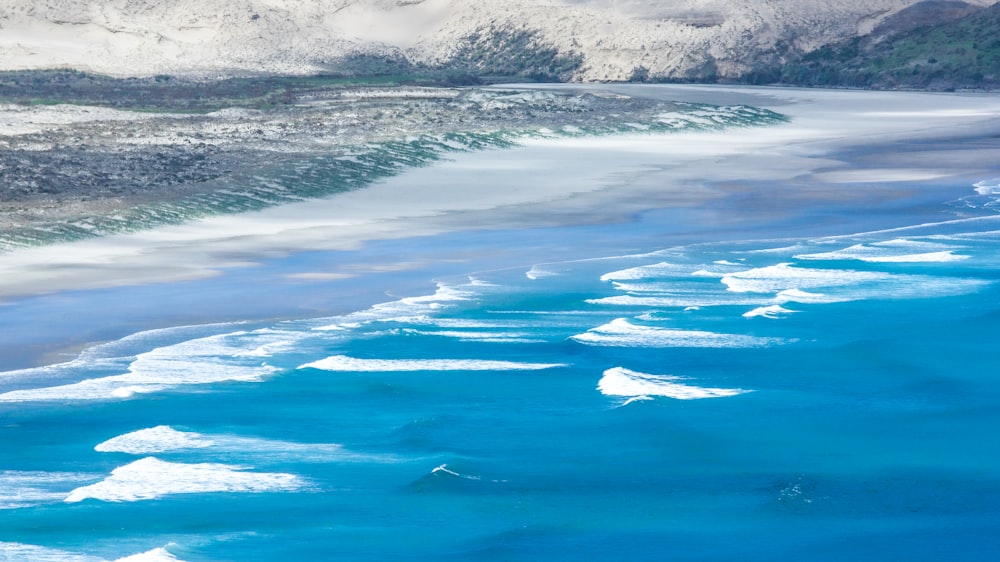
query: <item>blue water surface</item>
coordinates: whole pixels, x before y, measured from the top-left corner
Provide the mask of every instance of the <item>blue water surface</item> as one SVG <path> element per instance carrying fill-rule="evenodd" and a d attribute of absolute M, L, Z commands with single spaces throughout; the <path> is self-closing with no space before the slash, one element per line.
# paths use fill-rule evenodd
<path fill-rule="evenodd" d="M 149 301 L 183 310 L 216 302 L 204 315 L 245 321 L 196 323 L 118 335 L 58 364 L 0 372 L 0 560 L 114 560 L 141 553 L 140 560 L 446 560 L 599 559 L 992 560 L 1000 547 L 1000 407 L 1000 345 L 1000 224 L 987 193 L 976 216 L 953 215 L 925 226 L 863 232 L 871 218 L 818 227 L 807 209 L 782 221 L 746 225 L 731 239 L 689 213 L 652 213 L 627 224 L 454 235 L 372 244 L 363 251 L 397 261 L 414 250 L 438 257 L 407 273 L 342 282 L 288 283 L 285 274 L 358 258 L 350 253 L 301 254 L 192 284 L 127 288 L 46 297 L 13 305 L 7 318 L 28 318 L 40 311 L 103 309 L 106 316 L 125 313 L 99 303 Z M 478 248 L 508 248 L 470 261 L 446 259 Z M 913 212 L 909 225 L 928 222 Z"/>

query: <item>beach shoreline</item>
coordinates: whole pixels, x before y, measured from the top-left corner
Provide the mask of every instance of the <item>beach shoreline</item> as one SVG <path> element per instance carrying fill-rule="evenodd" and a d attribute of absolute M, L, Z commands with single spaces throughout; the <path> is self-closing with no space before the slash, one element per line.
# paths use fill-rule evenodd
<path fill-rule="evenodd" d="M 770 95 L 788 121 L 678 133 L 529 135 L 504 149 L 460 151 L 330 197 L 0 254 L 0 403 L 6 461 L 0 469 L 0 557 L 119 560 L 137 553 L 180 560 L 349 559 L 613 558 L 632 551 L 659 558 L 790 559 L 821 546 L 829 559 L 978 557 L 995 549 L 999 454 L 995 447 L 1000 350 L 992 341 L 1000 319 L 1000 103 L 989 97 L 674 86 L 613 87 L 615 92 L 757 102 Z M 686 116 L 709 121 L 737 111 L 704 104 Z"/>
<path fill-rule="evenodd" d="M 786 124 L 662 135 L 644 134 L 567 138 L 525 138 L 514 148 L 455 154 L 434 165 L 412 168 L 361 189 L 236 215 L 225 215 L 76 242 L 13 250 L 0 258 L 0 300 L 63 290 L 206 278 L 220 269 L 255 263 L 254 259 L 280 256 L 303 250 L 348 250 L 372 240 L 402 238 L 468 229 L 544 227 L 626 220 L 635 214 L 659 208 L 696 205 L 730 196 L 752 181 L 794 186 L 810 196 L 838 201 L 904 184 L 947 183 L 962 175 L 976 178 L 990 171 L 989 159 L 1000 151 L 979 140 L 1000 132 L 1000 101 L 990 96 L 702 86 L 594 86 L 587 89 L 685 100 L 734 101 L 744 94 L 755 104 L 773 97 L 776 109 L 792 117 Z M 491 185 L 482 186 L 481 174 L 489 174 Z M 947 150 L 949 158 L 933 158 L 940 150 Z M 538 89 L 566 88 L 555 84 Z"/>
<path fill-rule="evenodd" d="M 792 117 L 788 124 L 659 135 L 645 134 L 523 140 L 514 148 L 455 154 L 430 166 L 413 168 L 360 189 L 315 200 L 80 241 L 12 251 L 0 257 L 0 297 L 11 329 L 32 310 L 47 310 L 46 302 L 77 301 L 77 308 L 61 305 L 67 315 L 86 315 L 93 302 L 123 300 L 133 303 L 95 316 L 83 333 L 95 336 L 59 343 L 67 329 L 37 336 L 41 342 L 32 348 L 20 334 L 5 345 L 2 355 L 14 357 L 13 349 L 32 349 L 8 363 L 26 367 L 90 341 L 121 337 L 124 332 L 188 323 L 322 316 L 386 301 L 386 292 L 417 294 L 436 277 L 484 267 L 509 244 L 525 245 L 508 256 L 508 266 L 582 257 L 581 243 L 610 252 L 642 251 L 701 241 L 740 238 L 742 232 L 770 229 L 776 237 L 847 234 L 854 231 L 911 224 L 955 217 L 960 211 L 940 204 L 973 193 L 972 182 L 1000 175 L 1000 149 L 982 140 L 1000 132 L 1000 102 L 989 96 L 702 86 L 513 85 L 499 88 L 573 89 L 659 98 L 665 100 L 759 104 Z M 304 311 L 294 295 L 279 306 L 240 309 L 240 299 L 253 298 L 243 289 L 261 281 L 286 284 L 302 296 L 339 293 L 346 298 L 322 297 L 326 304 Z M 314 263 L 291 266 L 303 252 L 327 257 Z M 585 240 L 587 231 L 607 228 L 608 235 Z M 389 256 L 373 250 L 381 245 L 398 249 Z M 626 240 L 631 231 L 643 231 L 634 244 Z M 118 328 L 102 332 L 95 327 L 109 322 Z M 136 290 L 137 297 L 114 296 Z M 211 301 L 230 303 L 215 309 Z M 197 312 L 176 313 L 186 306 Z M 423 248 L 432 239 L 436 250 Z"/>

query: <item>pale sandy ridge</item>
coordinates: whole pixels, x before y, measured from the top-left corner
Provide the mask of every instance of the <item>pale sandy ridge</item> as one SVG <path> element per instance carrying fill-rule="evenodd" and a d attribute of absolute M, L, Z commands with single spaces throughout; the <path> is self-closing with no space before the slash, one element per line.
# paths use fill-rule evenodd
<path fill-rule="evenodd" d="M 537 30 L 541 39 L 564 53 L 575 52 L 585 57 L 575 80 L 626 80 L 635 68 L 644 67 L 657 75 L 684 76 L 711 71 L 726 77 L 742 73 L 755 63 L 813 49 L 825 43 L 869 32 L 882 21 L 919 0 L 850 0 L 839 2 L 812 0 L 683 0 L 668 2 L 628 0 L 110 0 L 8 0 L 0 5 L 0 70 L 69 67 L 118 76 L 145 76 L 168 74 L 212 76 L 238 74 L 275 73 L 302 74 L 336 71 L 339 58 L 352 53 L 397 54 L 422 62 L 441 62 L 452 54 L 463 37 L 480 30 L 499 27 Z M 966 0 L 970 5 L 989 6 L 997 0 Z"/>
<path fill-rule="evenodd" d="M 1000 148 L 978 147 L 965 159 L 935 158 L 933 154 L 917 154 L 913 161 L 867 163 L 837 161 L 831 154 L 850 147 L 874 154 L 884 143 L 940 137 L 973 138 L 1000 133 L 1000 100 L 996 96 L 680 86 L 607 86 L 613 90 L 673 99 L 740 100 L 776 109 L 792 117 L 790 124 L 713 132 L 564 139 L 531 139 L 514 149 L 457 155 L 453 160 L 410 171 L 366 188 L 324 199 L 292 204 L 244 215 L 224 216 L 132 234 L 16 251 L 0 257 L 0 298 L 57 291 L 201 278 L 216 274 L 222 268 L 253 264 L 256 260 L 303 251 L 360 248 L 365 242 L 486 228 L 517 228 L 617 221 L 647 209 L 707 204 L 727 194 L 714 186 L 736 181 L 801 182 L 826 186 L 825 196 L 837 196 L 837 186 L 852 187 L 867 168 L 883 184 L 912 182 L 916 178 L 953 178 L 988 172 L 1000 158 Z"/>

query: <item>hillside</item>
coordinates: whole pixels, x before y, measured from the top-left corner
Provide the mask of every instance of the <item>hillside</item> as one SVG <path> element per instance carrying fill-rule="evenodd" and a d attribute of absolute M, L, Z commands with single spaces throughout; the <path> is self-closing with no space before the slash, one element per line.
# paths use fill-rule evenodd
<path fill-rule="evenodd" d="M 735 79 L 766 68 L 777 68 L 822 46 L 868 34 L 888 20 L 922 2 L 918 0 L 851 0 L 835 3 L 812 0 L 679 0 L 667 3 L 644 0 L 278 0 L 109 0 L 97 4 L 90 0 L 8 0 L 0 5 L 0 70 L 74 69 L 118 77 L 163 75 L 213 78 L 267 74 L 300 75 L 346 75 L 448 72 L 480 77 L 582 81 Z M 997 0 L 969 0 L 969 7 L 993 5 Z"/>
<path fill-rule="evenodd" d="M 912 23 L 912 29 L 878 29 L 868 35 L 854 38 L 817 49 L 786 65 L 759 69 L 744 76 L 744 81 L 760 83 L 779 83 L 820 86 L 842 86 L 887 89 L 897 88 L 942 90 L 965 89 L 998 89 L 1000 83 L 1000 5 L 963 13 L 960 2 L 934 2 L 942 12 L 937 18 L 912 17 L 920 14 L 900 14 Z M 947 11 L 963 17 L 942 23 Z"/>

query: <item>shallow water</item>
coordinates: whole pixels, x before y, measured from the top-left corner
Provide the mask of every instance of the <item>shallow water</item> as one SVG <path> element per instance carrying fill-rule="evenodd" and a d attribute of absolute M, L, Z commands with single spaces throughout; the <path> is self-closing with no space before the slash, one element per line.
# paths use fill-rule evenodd
<path fill-rule="evenodd" d="M 1000 351 L 991 341 L 1000 320 L 1000 220 L 984 220 L 905 233 L 688 246 L 637 255 L 508 269 L 443 281 L 435 294 L 390 302 L 342 316 L 279 322 L 258 328 L 224 325 L 169 329 L 135 335 L 91 349 L 72 363 L 3 374 L 4 450 L 13 451 L 0 474 L 5 556 L 16 558 L 26 544 L 58 548 L 57 560 L 85 554 L 109 559 L 162 547 L 180 559 L 453 558 L 615 557 L 725 559 L 747 555 L 934 559 L 945 554 L 984 559 L 996 540 L 999 454 L 992 436 L 1000 387 L 995 379 Z"/>
<path fill-rule="evenodd" d="M 0 372 L 0 560 L 113 560 L 143 552 L 143 560 L 402 559 L 633 559 L 988 560 L 1000 545 L 1000 451 L 993 433 L 1000 419 L 999 347 L 993 342 L 1000 323 L 1000 219 L 993 179 L 946 185 L 909 197 L 871 197 L 836 209 L 818 202 L 783 205 L 781 214 L 753 213 L 755 197 L 728 198 L 703 208 L 648 212 L 630 222 L 452 234 L 371 243 L 356 251 L 300 253 L 199 281 L 53 295 L 7 305 L 7 325 L 64 314 L 63 333 L 132 315 L 125 303 L 134 302 L 136 326 L 155 318 L 166 328 L 119 334 L 64 363 Z M 369 261 L 400 262 L 403 256 L 424 261 L 404 272 L 290 282 L 287 275 Z M 248 320 L 171 326 L 165 310 L 203 307 L 203 316 Z M 785 185 L 771 201 L 795 201 Z"/>

